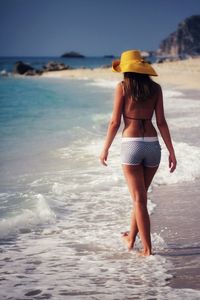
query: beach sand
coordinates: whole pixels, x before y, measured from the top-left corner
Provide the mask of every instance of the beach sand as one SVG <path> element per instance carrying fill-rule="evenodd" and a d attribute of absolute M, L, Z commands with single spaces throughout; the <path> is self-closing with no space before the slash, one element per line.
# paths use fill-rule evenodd
<path fill-rule="evenodd" d="M 174 276 L 169 285 L 174 288 L 190 288 L 200 290 L 200 281 L 199 248 L 198 243 L 200 239 L 200 234 L 199 230 L 200 224 L 199 220 L 200 210 L 198 203 L 200 191 L 199 183 L 197 180 L 193 182 L 186 182 L 179 184 L 175 184 L 157 187 L 153 190 L 152 195 L 154 201 L 157 205 L 151 219 L 152 231 L 155 232 L 161 232 L 162 236 L 167 243 L 168 247 L 167 253 L 159 253 L 162 255 L 166 255 L 172 261 L 174 268 L 170 272 Z M 177 199 L 181 199 L 181 205 L 177 205 Z"/>
<path fill-rule="evenodd" d="M 200 58 L 193 58 L 174 62 L 166 62 L 158 64 L 153 64 L 153 66 L 156 70 L 159 76 L 157 77 L 153 77 L 155 81 L 159 83 L 164 86 L 168 85 L 176 87 L 183 89 L 200 89 Z M 93 69 L 76 69 L 70 70 L 56 71 L 46 72 L 42 74 L 42 77 L 63 78 L 67 78 L 99 80 L 112 80 L 116 81 L 121 80 L 122 74 L 112 72 L 111 68 L 97 68 Z"/>
<path fill-rule="evenodd" d="M 183 183 L 168 185 L 160 185 L 153 189 L 152 199 L 157 205 L 152 217 L 152 232 L 160 232 L 169 247 L 162 253 L 157 253 L 168 257 L 173 262 L 174 268 L 170 272 L 175 276 L 170 282 L 171 287 L 178 288 L 187 288 L 200 289 L 200 267 L 198 261 L 198 254 L 200 250 L 197 242 L 200 240 L 199 227 L 199 215 L 200 213 L 198 203 L 200 189 L 197 181 Z M 196 99 L 198 102 L 200 85 L 200 57 L 186 60 L 174 62 L 166 62 L 153 65 L 160 76 L 152 78 L 164 88 L 176 89 L 184 91 L 184 95 L 190 99 Z M 94 69 L 78 69 L 44 73 L 42 77 L 70 79 L 84 79 L 100 81 L 108 80 L 119 81 L 122 79 L 122 75 L 117 73 L 113 73 L 110 68 L 98 68 Z M 178 142 L 184 141 L 186 135 L 187 143 L 199 146 L 199 141 L 198 137 L 199 131 L 197 127 L 195 132 L 188 132 L 185 127 L 184 132 L 175 136 Z M 172 246 L 175 242 L 176 247 Z"/>

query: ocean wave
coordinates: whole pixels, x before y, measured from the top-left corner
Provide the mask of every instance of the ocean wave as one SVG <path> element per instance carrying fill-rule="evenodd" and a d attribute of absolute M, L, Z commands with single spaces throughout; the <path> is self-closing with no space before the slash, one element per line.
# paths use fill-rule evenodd
<path fill-rule="evenodd" d="M 24 233 L 29 232 L 33 229 L 34 226 L 41 224 L 47 223 L 51 223 L 55 222 L 56 217 L 54 213 L 50 208 L 47 203 L 44 196 L 41 194 L 35 194 L 37 195 L 32 195 L 30 196 L 34 202 L 35 206 L 33 209 L 23 208 L 22 209 L 18 208 L 19 213 L 13 215 L 3 219 L 0 222 L 0 238 L 6 238 L 18 232 Z"/>
<path fill-rule="evenodd" d="M 186 143 L 180 142 L 173 142 L 177 158 L 177 168 L 174 173 L 169 173 L 168 162 L 168 152 L 165 145 L 160 137 L 160 142 L 162 150 L 162 154 L 161 163 L 155 178 L 154 184 L 168 184 L 179 183 L 187 181 L 193 181 L 200 176 L 200 165 L 196 162 L 200 160 L 200 151 L 199 147 L 193 146 Z M 80 152 L 82 159 L 81 158 L 82 163 L 87 160 L 93 164 L 99 164 L 99 157 L 102 146 L 103 140 L 99 138 L 90 140 L 90 142 L 77 144 L 73 149 L 73 151 L 71 147 L 64 149 L 63 148 L 62 157 L 65 157 L 65 151 L 67 159 L 70 159 L 70 154 L 74 161 L 80 161 Z M 108 163 L 108 168 L 112 169 L 114 174 L 112 180 L 117 177 L 117 173 L 121 172 L 120 148 L 121 142 L 121 137 L 118 135 L 113 143 L 111 148 L 109 152 Z M 104 178 L 98 178 L 94 175 L 93 183 L 94 185 L 96 180 L 104 181 Z M 96 166 L 97 170 L 100 168 Z"/>
<path fill-rule="evenodd" d="M 169 173 L 168 162 L 168 152 L 166 148 L 163 143 L 164 142 L 161 142 L 162 148 L 162 155 L 160 167 L 159 166 L 158 172 L 155 178 L 155 183 L 158 184 L 170 184 L 179 183 L 187 181 L 193 181 L 200 176 L 200 165 L 197 163 L 200 159 L 200 151 L 199 147 L 188 145 L 190 144 L 184 143 L 173 142 L 177 158 L 177 169 L 173 172 L 175 173 Z"/>
<path fill-rule="evenodd" d="M 178 129 L 199 128 L 200 126 L 200 120 L 199 116 L 186 116 L 183 118 L 170 118 L 169 122 L 168 123 L 170 127 L 174 129 Z"/>
<path fill-rule="evenodd" d="M 116 87 L 116 86 L 119 81 L 120 80 L 107 80 L 101 79 L 98 79 L 94 80 L 90 82 L 87 83 L 87 85 L 92 86 L 96 86 L 106 88 L 112 88 L 112 89 Z"/>
<path fill-rule="evenodd" d="M 93 114 L 92 116 L 92 120 L 95 122 L 108 122 L 111 116 L 111 113 L 103 113 L 105 114 L 101 113 L 97 113 L 99 114 Z"/>
<path fill-rule="evenodd" d="M 163 89 L 163 97 L 170 98 L 178 98 L 183 96 L 184 95 L 183 92 L 177 90 L 167 89 Z"/>

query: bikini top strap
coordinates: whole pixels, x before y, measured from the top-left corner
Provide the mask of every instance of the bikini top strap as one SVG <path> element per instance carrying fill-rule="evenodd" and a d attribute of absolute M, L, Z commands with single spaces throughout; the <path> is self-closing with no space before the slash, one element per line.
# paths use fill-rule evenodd
<path fill-rule="evenodd" d="M 124 117 L 129 119 L 138 120 L 144 121 L 147 120 L 151 120 L 151 118 L 139 118 L 129 117 L 125 115 L 124 116 Z"/>

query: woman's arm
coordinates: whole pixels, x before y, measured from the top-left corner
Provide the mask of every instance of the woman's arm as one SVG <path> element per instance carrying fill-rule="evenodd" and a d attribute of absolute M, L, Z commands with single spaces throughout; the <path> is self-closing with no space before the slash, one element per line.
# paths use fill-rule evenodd
<path fill-rule="evenodd" d="M 121 120 L 122 111 L 124 98 L 123 96 L 123 92 L 121 84 L 117 84 L 115 91 L 113 112 L 111 119 L 109 123 L 107 133 L 102 151 L 100 155 L 100 160 L 103 165 L 107 166 L 107 163 L 106 163 L 108 155 L 108 151 L 120 126 Z"/>
<path fill-rule="evenodd" d="M 159 88 L 159 93 L 155 109 L 156 119 L 157 126 L 159 130 L 167 148 L 169 152 L 169 164 L 170 172 L 173 172 L 176 168 L 177 163 L 175 154 L 169 130 L 165 117 L 164 113 L 163 100 L 162 90 L 160 86 Z"/>

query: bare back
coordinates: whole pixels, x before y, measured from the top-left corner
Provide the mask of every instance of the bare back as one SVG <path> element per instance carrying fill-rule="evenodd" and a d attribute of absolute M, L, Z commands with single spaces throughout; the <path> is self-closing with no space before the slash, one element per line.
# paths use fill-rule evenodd
<path fill-rule="evenodd" d="M 127 97 L 124 87 L 123 82 L 120 84 L 122 85 L 124 100 L 123 110 L 122 113 L 124 121 L 124 128 L 122 134 L 123 137 L 137 137 L 146 136 L 150 137 L 153 136 L 157 136 L 157 134 L 156 130 L 153 125 L 151 120 L 154 112 L 158 96 L 158 92 L 156 91 L 152 97 L 144 101 L 137 101 L 131 97 Z M 156 82 L 155 85 L 157 86 Z"/>

